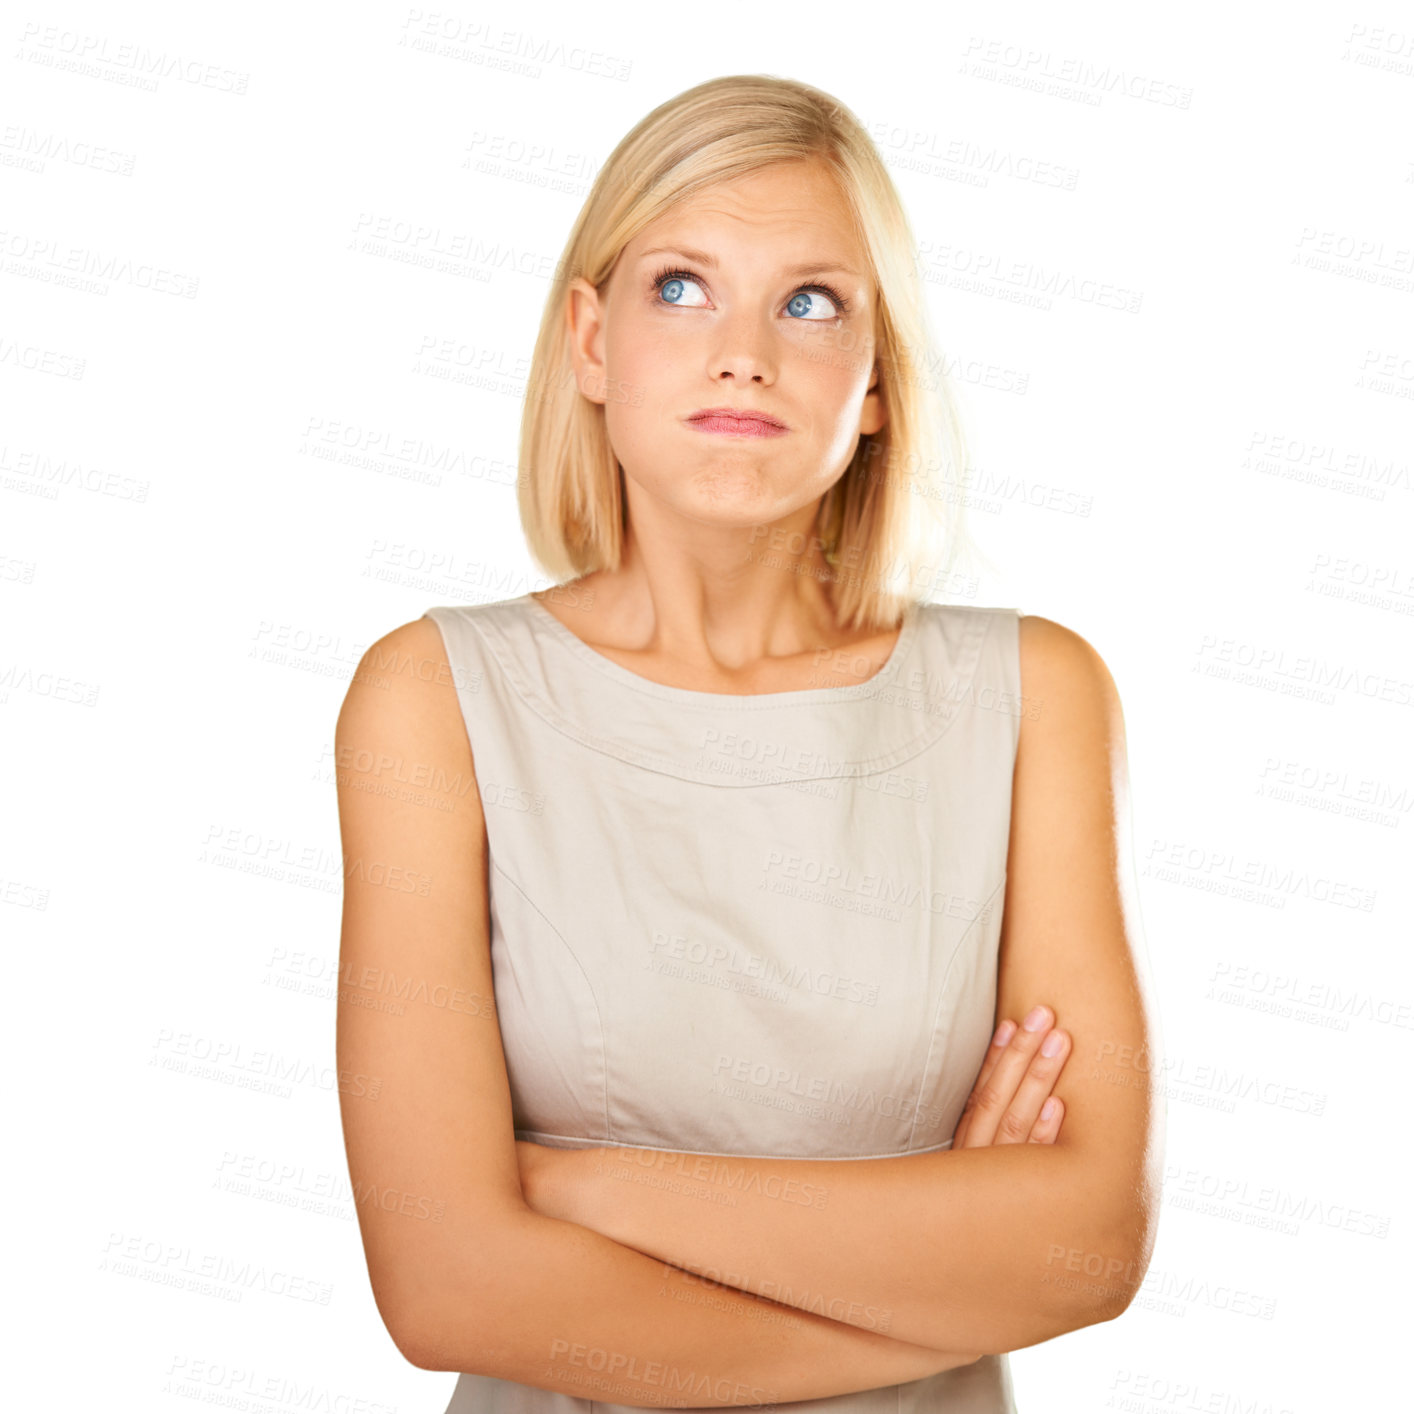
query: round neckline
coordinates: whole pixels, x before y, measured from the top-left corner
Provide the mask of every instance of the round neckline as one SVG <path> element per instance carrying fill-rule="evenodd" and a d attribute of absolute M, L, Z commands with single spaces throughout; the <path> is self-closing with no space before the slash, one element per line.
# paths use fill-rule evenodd
<path fill-rule="evenodd" d="M 866 699 L 890 680 L 912 646 L 921 613 L 922 601 L 912 600 L 906 607 L 898 636 L 888 656 L 878 671 L 862 681 L 832 687 L 796 689 L 766 693 L 715 693 L 661 684 L 632 671 L 595 649 L 572 631 L 528 591 L 522 598 L 565 646 L 579 658 L 608 677 L 645 694 L 662 699 L 708 706 L 779 706 L 789 703 L 805 703 Z"/>

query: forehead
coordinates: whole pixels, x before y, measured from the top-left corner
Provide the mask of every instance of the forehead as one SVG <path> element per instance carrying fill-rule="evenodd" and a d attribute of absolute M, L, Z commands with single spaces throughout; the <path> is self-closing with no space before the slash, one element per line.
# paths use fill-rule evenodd
<path fill-rule="evenodd" d="M 856 237 L 847 200 L 832 175 L 819 163 L 794 162 L 774 165 L 693 193 L 645 228 L 625 247 L 625 257 L 631 261 L 668 248 L 711 254 L 715 248 L 737 260 L 756 251 L 774 265 L 793 257 L 800 269 L 840 269 L 864 278 L 868 261 Z"/>

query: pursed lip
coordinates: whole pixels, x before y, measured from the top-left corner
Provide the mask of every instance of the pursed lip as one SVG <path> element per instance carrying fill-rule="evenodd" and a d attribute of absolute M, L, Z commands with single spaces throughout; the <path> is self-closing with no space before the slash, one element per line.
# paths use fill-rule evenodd
<path fill-rule="evenodd" d="M 691 415 L 685 420 L 691 423 L 706 419 L 725 419 L 742 424 L 744 430 L 754 426 L 780 431 L 790 430 L 786 424 L 770 415 L 749 410 L 724 406 L 701 409 Z"/>

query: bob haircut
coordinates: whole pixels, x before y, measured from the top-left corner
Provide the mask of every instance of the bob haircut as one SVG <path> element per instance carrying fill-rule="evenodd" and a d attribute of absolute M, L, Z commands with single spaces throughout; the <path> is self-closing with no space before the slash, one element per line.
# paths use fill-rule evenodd
<path fill-rule="evenodd" d="M 621 468 L 608 439 L 603 406 L 580 393 L 571 359 L 567 307 L 569 282 L 580 275 L 602 292 L 627 242 L 673 206 L 703 189 L 784 161 L 822 160 L 841 187 L 876 288 L 875 351 L 887 420 L 878 434 L 862 435 L 847 469 L 821 498 L 813 530 L 831 573 L 825 577 L 838 618 L 857 631 L 892 629 L 909 603 L 926 598 L 950 571 L 955 535 L 960 535 L 966 450 L 951 389 L 935 354 L 915 261 L 916 247 L 902 203 L 878 151 L 857 118 L 828 94 L 803 83 L 768 75 L 720 77 L 689 89 L 650 112 L 620 141 L 596 178 L 557 265 L 536 340 L 521 423 L 517 491 L 523 529 L 533 558 L 560 583 L 620 564 L 627 511 Z"/>

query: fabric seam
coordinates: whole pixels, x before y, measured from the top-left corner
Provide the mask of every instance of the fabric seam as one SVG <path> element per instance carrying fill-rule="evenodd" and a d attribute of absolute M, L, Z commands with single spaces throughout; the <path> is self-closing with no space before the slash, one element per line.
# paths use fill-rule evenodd
<path fill-rule="evenodd" d="M 933 601 L 916 600 L 884 667 L 870 679 L 858 684 L 844 684 L 836 688 L 803 690 L 764 694 L 714 694 L 674 688 L 644 679 L 598 653 L 528 595 L 533 613 L 545 615 L 551 622 L 545 626 L 558 637 L 579 658 L 614 682 L 658 700 L 701 711 L 786 709 L 800 705 L 797 699 L 806 699 L 806 704 L 872 700 L 868 689 L 895 676 L 916 642 L 924 616 Z M 684 700 L 682 692 L 694 699 L 704 698 L 712 701 Z M 762 697 L 785 700 L 761 701 Z"/>
<path fill-rule="evenodd" d="M 1005 885 L 1007 876 L 1005 870 L 1001 879 L 982 904 L 977 915 L 962 932 L 949 957 L 930 1024 L 930 1040 L 920 1083 L 927 1085 L 933 1056 L 938 1044 L 938 1021 L 944 1001 L 948 994 L 948 985 L 952 972 L 963 946 L 973 931 L 987 917 L 990 904 Z M 910 1147 L 917 1128 L 919 1114 L 915 1113 L 908 1139 Z M 922 1150 L 914 1151 L 910 1148 L 907 1152 L 926 1152 Z"/>
<path fill-rule="evenodd" d="M 938 720 L 892 751 L 851 765 L 851 769 L 812 775 L 789 776 L 772 781 L 747 781 L 734 783 L 681 767 L 673 768 L 659 758 L 613 743 L 574 726 L 543 703 L 520 675 L 515 664 L 503 656 L 492 635 L 481 634 L 482 640 L 501 668 L 507 682 L 526 705 L 548 725 L 562 735 L 604 755 L 654 773 L 723 789 L 748 789 L 797 784 L 820 780 L 852 779 L 880 773 L 916 757 L 946 735 L 959 715 L 960 701 L 950 704 L 951 710 L 937 714 Z M 990 608 L 978 614 L 966 627 L 959 657 L 962 668 L 959 676 L 969 684 L 975 679 L 983 645 L 992 627 L 996 612 Z M 867 702 L 877 698 L 863 697 L 852 700 Z M 975 612 L 974 606 L 957 606 Z"/>
<path fill-rule="evenodd" d="M 579 969 L 589 996 L 593 1004 L 598 1024 L 603 1090 L 602 1097 L 605 1133 L 612 1135 L 612 1127 L 610 1123 L 608 1099 L 609 1087 L 609 1070 L 607 1065 L 606 1030 L 597 996 L 591 981 L 581 961 L 560 930 L 547 916 L 530 895 L 495 859 L 490 857 L 488 847 L 488 856 L 493 871 L 510 884 L 552 932 Z"/>
<path fill-rule="evenodd" d="M 660 1144 L 637 1144 L 617 1139 L 604 1142 L 591 1141 L 586 1145 L 582 1136 L 560 1135 L 528 1128 L 523 1132 L 540 1134 L 547 1138 L 564 1139 L 577 1146 L 622 1148 L 717 1158 L 774 1159 L 782 1160 L 803 1158 L 809 1161 L 840 1162 L 900 1157 L 950 1148 L 952 1142 L 951 1138 L 926 1149 L 889 1151 L 873 1154 L 806 1155 L 771 1153 L 747 1154 L 733 1152 L 688 1150 Z"/>

